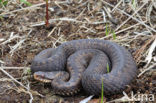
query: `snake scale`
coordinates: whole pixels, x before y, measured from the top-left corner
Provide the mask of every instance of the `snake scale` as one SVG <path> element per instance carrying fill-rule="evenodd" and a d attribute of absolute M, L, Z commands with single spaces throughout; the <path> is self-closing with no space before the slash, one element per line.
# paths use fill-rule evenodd
<path fill-rule="evenodd" d="M 37 55 L 35 56 L 31 66 L 31 69 L 34 74 L 34 78 L 37 80 L 44 82 L 50 82 L 54 92 L 57 94 L 62 95 L 73 95 L 77 93 L 81 88 L 87 92 L 85 93 L 96 95 L 100 95 L 102 88 L 102 81 L 103 83 L 104 94 L 115 94 L 121 92 L 125 89 L 126 85 L 130 84 L 132 80 L 136 78 L 137 74 L 137 69 L 136 64 L 131 55 L 125 48 L 121 46 L 116 43 L 106 40 L 94 39 L 81 39 L 79 40 L 75 40 L 66 42 L 62 44 L 56 48 L 50 48 L 42 51 Z"/>

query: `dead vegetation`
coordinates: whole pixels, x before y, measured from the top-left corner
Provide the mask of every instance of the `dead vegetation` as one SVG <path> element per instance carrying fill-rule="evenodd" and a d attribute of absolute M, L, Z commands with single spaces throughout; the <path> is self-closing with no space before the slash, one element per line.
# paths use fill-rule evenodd
<path fill-rule="evenodd" d="M 156 0 L 49 0 L 49 21 L 52 25 L 50 29 L 45 28 L 45 2 L 41 0 L 38 1 L 40 2 L 28 0 L 30 2 L 32 2 L 33 6 L 28 6 L 25 4 L 18 1 L 20 0 L 9 0 L 6 6 L 0 4 L 0 100 L 5 103 L 6 102 L 31 102 L 62 103 L 78 102 L 88 96 L 82 93 L 78 94 L 78 96 L 68 97 L 61 97 L 53 95 L 49 86 L 43 84 L 33 80 L 29 71 L 32 58 L 38 53 L 42 50 L 51 47 L 56 47 L 62 43 L 68 41 L 76 39 L 88 38 L 96 38 L 110 40 L 118 43 L 127 48 L 133 55 L 137 63 L 139 70 L 138 77 L 134 83 L 125 90 L 125 94 L 130 96 L 132 91 L 137 94 L 137 93 L 154 94 L 156 99 L 156 30 Z M 108 97 L 104 100 L 108 102 L 111 101 L 124 101 L 122 100 L 132 101 L 128 99 L 122 98 L 123 94 Z M 101 99 L 95 98 L 90 100 L 90 103 L 97 102 Z M 113 38 L 113 34 L 115 34 L 115 38 Z"/>

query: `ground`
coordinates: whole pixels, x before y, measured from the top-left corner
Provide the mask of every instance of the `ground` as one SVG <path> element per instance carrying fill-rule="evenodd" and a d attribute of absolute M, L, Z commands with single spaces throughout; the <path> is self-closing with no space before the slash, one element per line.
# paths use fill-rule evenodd
<path fill-rule="evenodd" d="M 45 20 L 46 11 L 45 2 L 42 0 L 37 1 L 27 0 L 33 5 L 29 6 L 25 4 L 27 3 L 22 3 L 17 0 L 10 0 L 6 5 L 0 5 L 0 98 L 1 102 L 8 103 L 25 103 L 30 102 L 37 103 L 35 102 L 48 103 L 70 103 L 72 102 L 77 103 L 87 97 L 89 96 L 82 92 L 75 96 L 69 97 L 63 97 L 53 94 L 52 90 L 49 84 L 45 84 L 34 80 L 31 74 L 30 70 L 30 66 L 34 56 L 41 51 L 47 48 L 52 47 L 56 47 L 62 43 L 68 41 L 77 39 L 88 38 L 97 38 L 101 39 L 110 40 L 119 44 L 127 48 L 134 58 L 137 64 L 138 70 L 138 77 L 126 88 L 125 93 L 129 96 L 131 96 L 133 92 L 138 95 L 146 94 L 149 102 L 153 95 L 156 100 L 156 52 L 155 48 L 156 44 L 156 0 L 132 0 L 130 3 L 130 0 L 65 0 L 49 0 L 49 16 L 50 28 L 46 27 L 44 22 Z M 122 92 L 121 94 L 108 96 L 104 97 L 104 102 L 112 101 L 117 99 L 123 97 Z M 90 103 L 97 103 L 100 101 L 100 97 L 95 97 L 90 100 Z M 119 99 L 120 101 L 124 99 Z"/>

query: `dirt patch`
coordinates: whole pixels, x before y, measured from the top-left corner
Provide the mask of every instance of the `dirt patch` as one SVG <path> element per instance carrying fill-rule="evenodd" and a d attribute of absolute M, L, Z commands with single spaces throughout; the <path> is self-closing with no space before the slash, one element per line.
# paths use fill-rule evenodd
<path fill-rule="evenodd" d="M 25 103 L 31 101 L 32 97 L 34 103 L 38 102 L 45 103 L 70 103 L 72 102 L 77 103 L 88 96 L 84 93 L 79 93 L 78 95 L 70 97 L 64 97 L 58 96 L 53 94 L 51 87 L 47 84 L 40 83 L 34 80 L 33 79 L 29 71 L 32 59 L 38 53 L 44 49 L 51 47 L 56 47 L 62 43 L 68 41 L 77 39 L 92 38 L 97 38 L 114 41 L 121 45 L 125 47 L 131 52 L 137 63 L 138 67 L 138 74 L 142 73 L 146 69 L 151 68 L 144 73 L 134 81 L 131 85 L 127 86 L 126 92 L 129 97 L 132 91 L 136 94 L 154 94 L 156 100 L 156 66 L 154 66 L 155 62 L 156 55 L 155 50 L 152 54 L 152 59 L 148 66 L 145 60 L 150 48 L 155 39 L 156 31 L 156 23 L 155 19 L 156 12 L 156 8 L 152 5 L 154 1 L 143 2 L 143 0 L 137 1 L 135 3 L 131 2 L 117 2 L 117 0 L 86 0 L 69 0 L 65 1 L 61 0 L 54 0 L 49 3 L 49 16 L 52 27 L 48 29 L 43 25 L 45 20 L 45 3 L 41 0 L 38 2 L 33 2 L 32 1 L 33 5 L 29 7 L 25 4 L 20 3 L 15 1 L 10 1 L 5 7 L 1 6 L 0 10 L 0 61 L 1 68 L 7 72 L 0 71 L 0 100 L 5 103 L 20 103 L 21 101 Z M 123 96 L 122 92 L 121 94 L 105 97 L 104 98 L 105 101 L 110 101 L 119 98 Z M 95 97 L 90 102 L 98 102 L 100 101 L 99 97 Z M 117 38 L 113 39 L 113 32 L 115 33 Z M 14 78 L 8 77 L 9 75 Z M 107 30 L 109 31 L 107 36 Z M 130 18 L 131 14 L 133 16 Z"/>

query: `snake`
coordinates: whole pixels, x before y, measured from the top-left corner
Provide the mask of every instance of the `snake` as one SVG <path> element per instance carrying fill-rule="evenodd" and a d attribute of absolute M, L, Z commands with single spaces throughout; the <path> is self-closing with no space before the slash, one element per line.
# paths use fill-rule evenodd
<path fill-rule="evenodd" d="M 76 40 L 68 41 L 64 43 L 63 43 L 56 48 L 49 48 L 42 51 L 35 56 L 32 62 L 31 66 L 31 70 L 33 74 L 35 80 L 36 80 L 47 83 L 51 83 L 52 90 L 53 90 L 55 94 L 67 96 L 74 95 L 83 90 L 88 94 L 93 95 L 97 95 L 98 97 L 101 93 L 102 90 L 106 95 L 111 95 L 115 94 L 120 93 L 137 77 L 137 68 L 136 63 L 131 54 L 126 48 L 114 42 L 108 40 L 96 39 L 80 39 Z"/>

